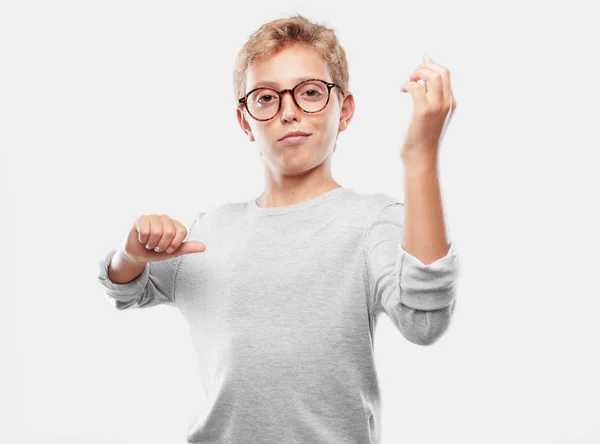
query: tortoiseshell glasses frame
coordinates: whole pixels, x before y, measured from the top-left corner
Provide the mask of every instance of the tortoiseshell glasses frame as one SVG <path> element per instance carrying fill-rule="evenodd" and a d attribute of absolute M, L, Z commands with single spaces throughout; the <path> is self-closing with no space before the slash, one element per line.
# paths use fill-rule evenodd
<path fill-rule="evenodd" d="M 344 97 L 345 93 L 340 85 L 336 83 L 326 81 L 321 79 L 314 78 L 312 79 L 308 79 L 301 82 L 291 89 L 284 89 L 279 91 L 274 88 L 266 87 L 257 87 L 245 94 L 245 96 L 239 99 L 239 106 L 245 108 L 250 116 L 257 121 L 267 121 L 271 120 L 277 116 L 281 109 L 283 93 L 290 92 L 294 102 L 298 108 L 300 108 L 304 113 L 311 114 L 320 112 L 327 107 L 331 96 L 331 89 L 336 86 L 341 92 Z M 322 108 L 316 111 L 305 111 L 298 103 L 295 96 L 295 90 L 301 85 L 307 82 L 311 82 L 312 81 L 318 81 L 324 83 L 328 90 L 328 96 L 326 102 Z M 273 116 L 267 119 L 259 119 L 252 115 L 248 107 L 247 102 L 248 96 L 258 90 L 262 90 L 263 89 L 275 91 L 278 95 L 279 102 L 277 111 L 275 112 Z"/>

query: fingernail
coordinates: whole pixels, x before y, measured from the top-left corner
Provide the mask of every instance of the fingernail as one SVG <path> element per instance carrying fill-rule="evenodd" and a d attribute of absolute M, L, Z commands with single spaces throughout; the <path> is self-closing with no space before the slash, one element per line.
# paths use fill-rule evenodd
<path fill-rule="evenodd" d="M 174 250 L 175 249 L 169 248 L 165 251 L 168 253 L 172 253 Z"/>
<path fill-rule="evenodd" d="M 154 248 L 154 251 L 159 252 L 163 251 L 161 250 L 158 246 Z"/>

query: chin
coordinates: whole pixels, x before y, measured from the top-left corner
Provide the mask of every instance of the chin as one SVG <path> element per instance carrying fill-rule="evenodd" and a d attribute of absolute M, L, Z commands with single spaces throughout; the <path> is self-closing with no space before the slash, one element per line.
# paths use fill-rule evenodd
<path fill-rule="evenodd" d="M 284 155 L 279 158 L 278 164 L 282 170 L 289 174 L 300 174 L 312 170 L 322 164 L 326 158 L 321 155 L 317 156 L 305 150 L 304 152 L 291 155 Z"/>

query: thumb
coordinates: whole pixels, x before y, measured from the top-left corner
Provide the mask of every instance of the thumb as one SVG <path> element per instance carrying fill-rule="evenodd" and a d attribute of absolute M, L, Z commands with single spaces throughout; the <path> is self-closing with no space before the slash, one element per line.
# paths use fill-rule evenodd
<path fill-rule="evenodd" d="M 199 241 L 184 241 L 177 250 L 171 257 L 176 256 L 195 253 L 204 252 L 206 249 L 206 245 Z"/>

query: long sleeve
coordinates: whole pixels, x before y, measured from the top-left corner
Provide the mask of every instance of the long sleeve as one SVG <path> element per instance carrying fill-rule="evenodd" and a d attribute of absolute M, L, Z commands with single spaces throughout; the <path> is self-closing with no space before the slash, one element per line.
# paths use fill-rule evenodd
<path fill-rule="evenodd" d="M 108 274 L 108 267 L 118 247 L 114 247 L 99 261 L 98 279 L 103 288 L 105 299 L 118 310 L 134 308 L 147 308 L 161 304 L 176 305 L 175 281 L 178 268 L 182 255 L 161 261 L 148 262 L 140 275 L 130 282 L 121 284 L 115 283 L 110 280 Z M 201 211 L 188 229 L 188 238 L 190 231 L 199 219 L 205 213 Z"/>
<path fill-rule="evenodd" d="M 404 203 L 396 202 L 385 206 L 367 229 L 365 236 L 365 258 L 372 306 L 375 316 L 383 311 L 407 340 L 419 345 L 431 345 L 445 333 L 449 326 L 456 304 L 456 292 L 459 273 L 459 265 L 457 252 L 452 241 L 447 255 L 427 265 L 401 247 L 404 213 Z"/>

